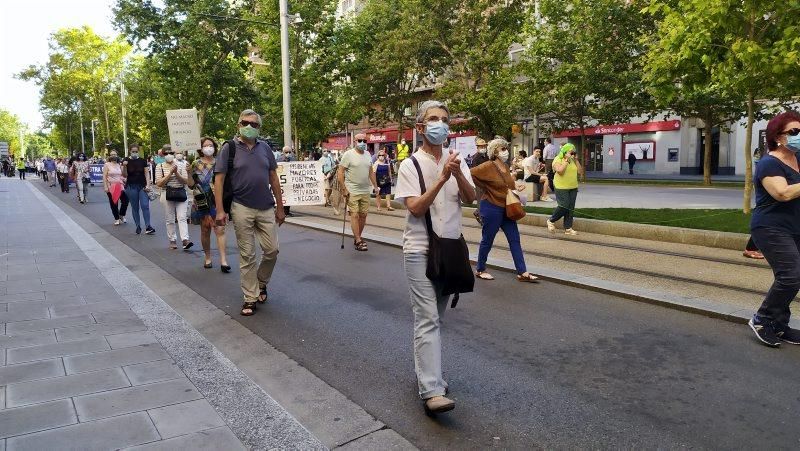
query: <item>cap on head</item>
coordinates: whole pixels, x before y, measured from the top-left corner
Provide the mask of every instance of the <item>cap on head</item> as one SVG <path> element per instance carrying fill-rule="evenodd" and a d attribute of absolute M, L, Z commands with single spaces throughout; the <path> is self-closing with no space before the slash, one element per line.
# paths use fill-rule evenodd
<path fill-rule="evenodd" d="M 482 146 L 486 146 L 487 144 L 487 142 L 483 139 L 481 138 L 477 138 L 475 142 L 476 146 L 480 147 Z"/>

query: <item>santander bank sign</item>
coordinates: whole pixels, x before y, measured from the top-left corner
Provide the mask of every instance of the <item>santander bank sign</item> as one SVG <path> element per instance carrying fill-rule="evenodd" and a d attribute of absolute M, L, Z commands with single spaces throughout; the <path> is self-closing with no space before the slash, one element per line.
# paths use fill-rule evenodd
<path fill-rule="evenodd" d="M 621 124 L 613 125 L 604 125 L 585 128 L 585 135 L 602 135 L 619 134 L 642 133 L 660 131 L 675 131 L 681 128 L 681 120 L 669 120 L 667 121 L 658 121 L 642 123 Z M 553 134 L 554 138 L 573 137 L 582 135 L 580 129 L 568 129 Z"/>

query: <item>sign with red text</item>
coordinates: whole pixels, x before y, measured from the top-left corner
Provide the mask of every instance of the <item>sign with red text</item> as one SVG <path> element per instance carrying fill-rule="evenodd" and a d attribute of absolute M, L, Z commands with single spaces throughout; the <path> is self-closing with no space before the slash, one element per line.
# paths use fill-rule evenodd
<path fill-rule="evenodd" d="M 671 120 L 667 121 L 658 121 L 642 123 L 637 123 L 610 125 L 603 125 L 585 128 L 584 132 L 586 136 L 599 135 L 642 133 L 661 131 L 675 131 L 680 130 L 681 124 L 681 120 Z M 581 136 L 581 129 L 568 129 L 553 134 L 554 138 L 574 137 Z"/>

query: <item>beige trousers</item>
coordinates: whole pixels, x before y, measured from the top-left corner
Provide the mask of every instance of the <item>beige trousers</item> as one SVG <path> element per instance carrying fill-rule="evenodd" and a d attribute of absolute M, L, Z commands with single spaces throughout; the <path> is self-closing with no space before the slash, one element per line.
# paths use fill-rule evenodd
<path fill-rule="evenodd" d="M 233 201 L 231 208 L 234 226 L 240 257 L 241 286 L 245 302 L 255 302 L 259 294 L 259 285 L 268 285 L 276 263 L 279 250 L 274 207 L 268 210 L 259 210 L 246 207 Z M 256 240 L 262 251 L 261 261 L 256 269 Z"/>

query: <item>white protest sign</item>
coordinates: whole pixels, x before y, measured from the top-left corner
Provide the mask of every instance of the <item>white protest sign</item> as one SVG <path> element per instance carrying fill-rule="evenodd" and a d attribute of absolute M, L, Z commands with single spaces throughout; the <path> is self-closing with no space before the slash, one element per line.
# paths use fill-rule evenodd
<path fill-rule="evenodd" d="M 166 113 L 170 142 L 173 151 L 191 152 L 193 155 L 200 147 L 200 130 L 198 116 L 196 109 L 180 109 L 178 110 L 167 110 Z"/>
<path fill-rule="evenodd" d="M 304 161 L 302 162 L 282 162 L 278 163 L 277 173 L 281 184 L 283 201 L 285 206 L 310 205 L 322 205 L 325 203 L 324 192 L 324 177 L 322 169 L 323 161 Z"/>
<path fill-rule="evenodd" d="M 476 136 L 464 136 L 462 137 L 457 137 L 456 139 L 455 150 L 460 154 L 462 158 L 466 158 L 474 155 L 477 151 L 476 140 Z"/>

